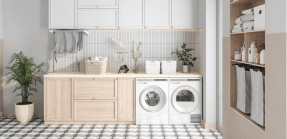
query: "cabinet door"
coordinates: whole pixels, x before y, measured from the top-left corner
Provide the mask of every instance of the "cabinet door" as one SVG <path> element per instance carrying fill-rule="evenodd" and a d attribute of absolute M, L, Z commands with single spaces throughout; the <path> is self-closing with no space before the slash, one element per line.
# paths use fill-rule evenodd
<path fill-rule="evenodd" d="M 89 100 L 104 99 L 117 99 L 117 78 L 75 78 L 74 81 L 74 98 L 78 100 L 81 99 Z"/>
<path fill-rule="evenodd" d="M 86 101 L 80 101 L 78 100 L 74 102 L 74 119 L 77 121 L 117 121 L 117 101 L 115 100 L 104 100 Z"/>
<path fill-rule="evenodd" d="M 136 96 L 135 87 L 135 78 L 119 78 L 118 85 L 118 107 L 119 111 L 118 116 L 119 121 L 135 121 L 135 94 Z"/>
<path fill-rule="evenodd" d="M 49 121 L 70 121 L 72 118 L 72 79 L 70 78 L 46 78 L 45 81 L 45 119 Z"/>
<path fill-rule="evenodd" d="M 119 27 L 122 28 L 142 28 L 143 26 L 143 0 L 122 0 L 120 1 L 119 10 Z"/>
<path fill-rule="evenodd" d="M 78 12 L 78 28 L 83 29 L 90 29 L 107 28 L 118 28 L 118 10 L 116 9 L 79 9 Z"/>
<path fill-rule="evenodd" d="M 171 11 L 170 0 L 145 0 L 145 27 L 150 28 L 170 28 L 170 20 L 171 14 L 170 16 Z"/>
<path fill-rule="evenodd" d="M 50 22 L 49 20 L 50 28 L 51 29 L 75 29 L 76 27 L 76 7 L 75 0 L 50 0 L 49 13 L 50 14 L 49 16 Z"/>
<path fill-rule="evenodd" d="M 118 8 L 118 0 L 78 0 L 78 8 Z"/>
<path fill-rule="evenodd" d="M 186 29 L 195 28 L 197 27 L 197 0 L 172 0 L 172 28 L 182 28 Z"/>

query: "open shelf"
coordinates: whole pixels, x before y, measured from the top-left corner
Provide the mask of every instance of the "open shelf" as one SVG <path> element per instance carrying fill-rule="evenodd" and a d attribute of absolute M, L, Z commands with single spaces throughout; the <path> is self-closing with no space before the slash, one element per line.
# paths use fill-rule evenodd
<path fill-rule="evenodd" d="M 265 30 L 253 30 L 251 31 L 242 32 L 234 33 L 229 33 L 232 35 L 241 34 L 254 33 L 265 32 Z"/>
<path fill-rule="evenodd" d="M 259 67 L 265 68 L 265 65 L 258 64 L 252 63 L 241 61 L 234 60 L 230 60 L 231 62 L 243 64 L 254 66 Z"/>
<path fill-rule="evenodd" d="M 246 4 L 254 2 L 251 0 L 237 0 L 235 1 L 230 3 L 230 5 L 242 4 Z"/>
<path fill-rule="evenodd" d="M 249 114 L 246 114 L 242 112 L 236 107 L 232 107 L 232 109 L 238 113 L 245 118 L 249 120 L 247 121 L 249 121 L 255 125 L 262 130 L 265 131 L 265 128 L 258 124 L 252 120 Z"/>

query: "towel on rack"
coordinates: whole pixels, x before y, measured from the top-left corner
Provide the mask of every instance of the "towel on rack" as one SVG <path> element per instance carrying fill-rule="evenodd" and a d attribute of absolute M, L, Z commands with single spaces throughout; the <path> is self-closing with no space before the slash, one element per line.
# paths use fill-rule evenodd
<path fill-rule="evenodd" d="M 244 32 L 245 31 L 249 31 L 254 30 L 254 21 L 246 21 L 248 22 L 244 22 L 242 27 L 243 27 Z"/>
<path fill-rule="evenodd" d="M 55 54 L 75 53 L 76 53 L 83 49 L 82 39 L 82 35 L 83 35 L 82 31 L 72 30 L 59 30 L 55 31 L 55 46 L 54 50 Z"/>
<path fill-rule="evenodd" d="M 250 9 L 249 9 L 242 11 L 242 14 L 246 15 L 250 15 L 250 14 L 254 15 L 254 9 L 252 8 Z"/>

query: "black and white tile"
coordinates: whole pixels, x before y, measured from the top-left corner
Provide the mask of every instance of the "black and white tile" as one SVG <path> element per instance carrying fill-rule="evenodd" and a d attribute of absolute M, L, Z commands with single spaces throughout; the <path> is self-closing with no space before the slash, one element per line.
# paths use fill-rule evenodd
<path fill-rule="evenodd" d="M 221 133 L 216 130 L 207 130 L 203 129 L 201 125 L 86 125 L 44 125 L 43 117 L 34 117 L 29 124 L 21 124 L 13 117 L 4 117 L 0 119 L 0 139 L 7 139 L 5 138 L 17 139 L 46 138 L 58 139 L 59 138 L 68 139 L 72 138 L 79 139 L 117 139 L 137 139 L 135 138 L 144 139 L 222 139 Z"/>

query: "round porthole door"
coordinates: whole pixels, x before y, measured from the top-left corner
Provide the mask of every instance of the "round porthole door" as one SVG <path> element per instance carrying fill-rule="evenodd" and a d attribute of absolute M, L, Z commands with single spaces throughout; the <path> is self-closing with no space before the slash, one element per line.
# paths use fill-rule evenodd
<path fill-rule="evenodd" d="M 178 88 L 173 92 L 171 100 L 171 102 L 175 110 L 176 110 L 181 113 L 189 113 L 193 111 L 198 107 L 200 101 L 199 95 L 197 91 L 191 87 L 187 86 L 183 86 Z"/>
<path fill-rule="evenodd" d="M 153 86 L 149 86 L 141 92 L 139 100 L 140 100 L 140 104 L 143 109 L 149 112 L 157 112 L 163 109 L 166 104 L 166 96 L 162 89 L 158 88 L 160 87 Z"/>

